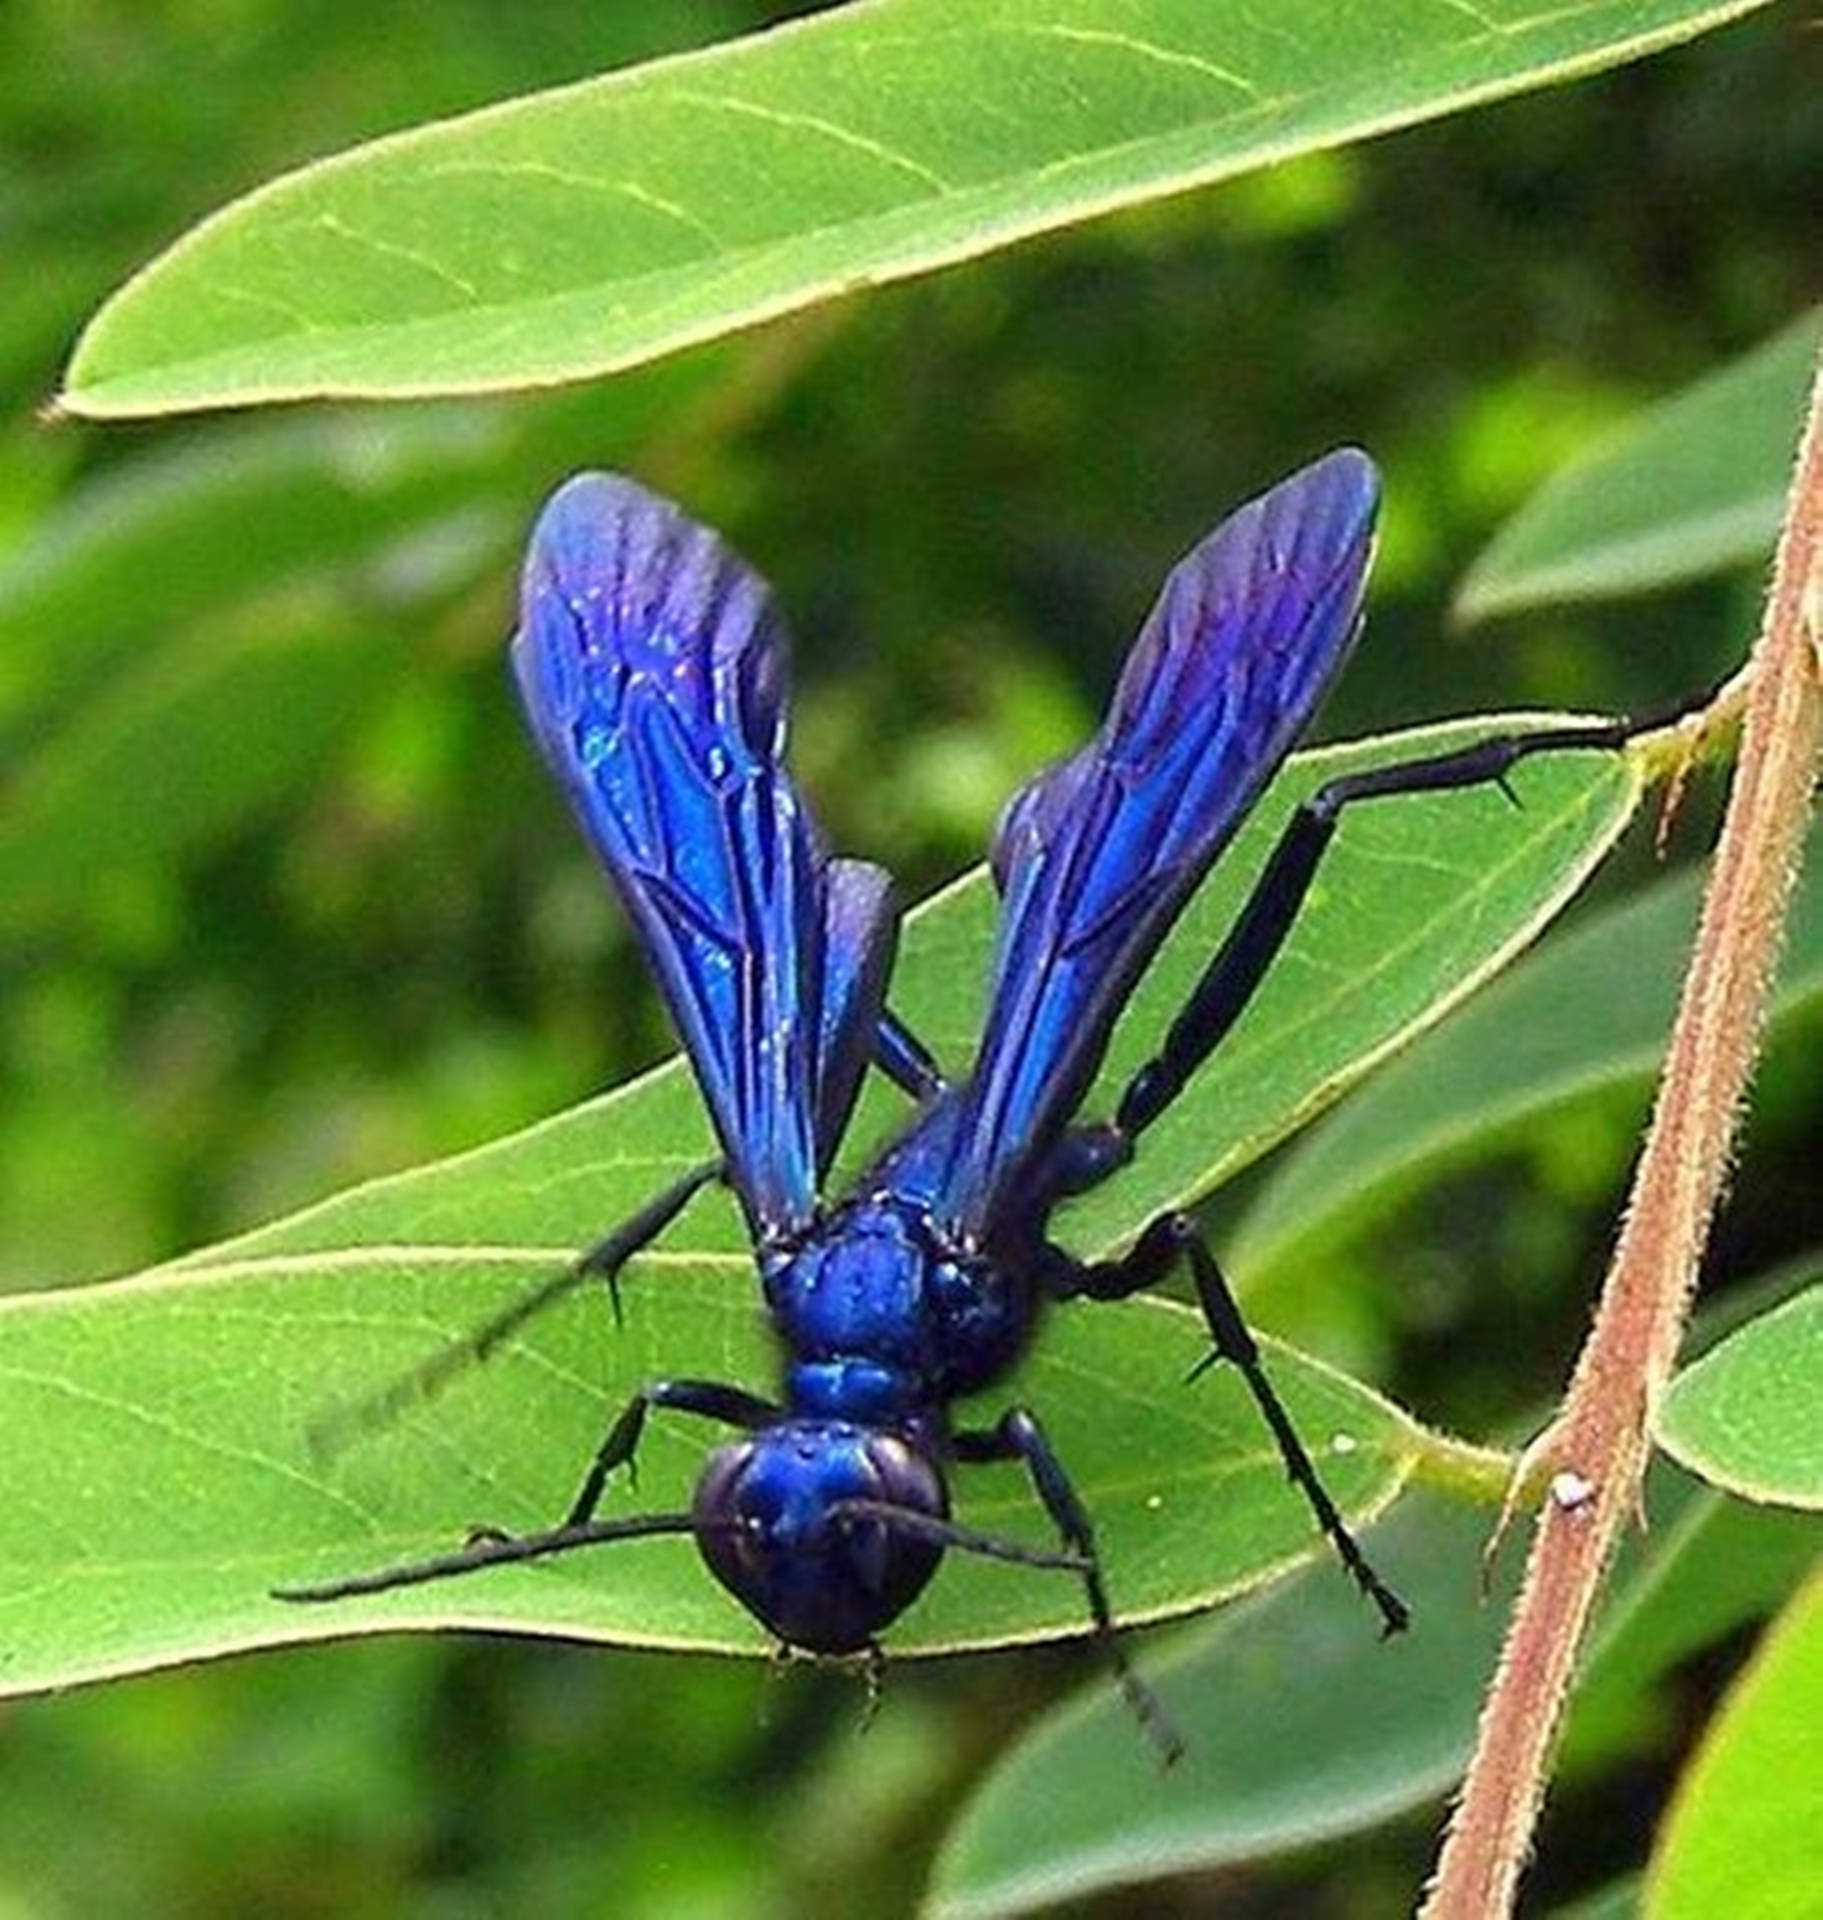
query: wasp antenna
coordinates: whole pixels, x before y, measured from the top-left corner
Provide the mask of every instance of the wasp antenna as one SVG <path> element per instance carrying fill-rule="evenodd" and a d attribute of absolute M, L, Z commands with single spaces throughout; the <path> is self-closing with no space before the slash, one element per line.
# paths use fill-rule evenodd
<path fill-rule="evenodd" d="M 1025 1566 L 1081 1573 L 1090 1565 L 1081 1554 L 1063 1550 L 1038 1548 L 1019 1541 L 974 1531 L 953 1521 L 887 1502 L 855 1497 L 831 1503 L 829 1517 L 835 1520 L 866 1520 L 881 1524 L 902 1535 L 923 1539 L 937 1545 Z"/>
<path fill-rule="evenodd" d="M 585 1522 L 514 1536 L 479 1531 L 462 1548 L 415 1562 L 403 1563 L 338 1580 L 272 1589 L 270 1597 L 290 1603 L 312 1604 L 418 1585 L 491 1567 L 553 1557 L 587 1547 L 630 1539 L 695 1531 L 692 1515 L 685 1512 L 645 1515 L 609 1522 Z"/>

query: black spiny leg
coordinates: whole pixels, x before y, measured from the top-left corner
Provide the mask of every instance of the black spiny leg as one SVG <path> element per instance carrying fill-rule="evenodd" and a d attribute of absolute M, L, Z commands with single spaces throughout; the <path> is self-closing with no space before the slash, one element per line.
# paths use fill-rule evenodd
<path fill-rule="evenodd" d="M 1111 1122 L 1077 1124 L 1066 1131 L 1032 1178 L 1032 1202 L 1041 1209 L 1094 1188 L 1132 1160 L 1138 1137 L 1167 1109 L 1236 1023 L 1288 937 L 1344 811 L 1353 803 L 1405 794 L 1496 784 L 1511 795 L 1506 776 L 1523 760 L 1541 753 L 1571 750 L 1617 751 L 1641 728 L 1627 720 L 1491 736 L 1461 750 L 1337 777 L 1296 807 L 1229 933 L 1198 979 L 1156 1053 L 1128 1081 Z M 1263 1368 L 1261 1357 L 1214 1257 L 1187 1216 L 1173 1212 L 1153 1221 L 1123 1259 L 1086 1265 L 1060 1249 L 1049 1249 L 1045 1285 L 1057 1297 L 1123 1298 L 1159 1280 L 1180 1256 L 1188 1262 L 1215 1351 L 1205 1365 L 1222 1358 L 1238 1367 L 1272 1432 L 1288 1470 L 1351 1574 L 1376 1605 L 1389 1633 L 1407 1625 L 1407 1608 L 1374 1572 L 1330 1499 Z"/>
<path fill-rule="evenodd" d="M 605 1283 L 616 1325 L 623 1320 L 618 1276 L 630 1259 L 663 1232 L 703 1187 L 725 1176 L 725 1166 L 719 1161 L 702 1163 L 658 1194 L 581 1256 L 570 1271 L 516 1303 L 475 1335 L 476 1356 L 483 1359 L 508 1332 L 563 1294 L 593 1278 Z"/>
<path fill-rule="evenodd" d="M 1354 803 L 1406 794 L 1495 784 L 1512 797 L 1506 776 L 1523 760 L 1547 751 L 1618 750 L 1636 733 L 1662 721 L 1657 717 L 1644 725 L 1621 721 L 1492 736 L 1462 750 L 1338 777 L 1324 785 L 1295 808 L 1233 926 L 1195 984 L 1155 1055 L 1134 1073 L 1117 1104 L 1113 1122 L 1078 1124 L 1067 1131 L 1037 1172 L 1033 1184 L 1039 1205 L 1089 1191 L 1131 1161 L 1137 1139 L 1176 1099 L 1195 1072 L 1208 1060 L 1242 1014 L 1287 939 L 1345 810 Z"/>
<path fill-rule="evenodd" d="M 1081 1560 L 1080 1571 L 1097 1639 L 1104 1647 L 1124 1696 L 1166 1766 L 1175 1763 L 1184 1753 L 1184 1742 L 1156 1697 L 1132 1669 L 1114 1626 L 1089 1516 L 1035 1416 L 1028 1409 L 1010 1409 L 992 1429 L 956 1433 L 951 1439 L 956 1459 L 968 1463 L 1016 1459 L 1023 1464 L 1066 1549 Z"/>
<path fill-rule="evenodd" d="M 724 1173 L 721 1161 L 709 1161 L 694 1168 L 659 1193 L 575 1261 L 517 1299 L 479 1327 L 433 1352 L 423 1363 L 364 1398 L 333 1408 L 313 1422 L 307 1434 L 314 1454 L 331 1458 L 363 1435 L 384 1428 L 411 1407 L 430 1399 L 463 1370 L 483 1362 L 513 1333 L 558 1300 L 595 1280 L 605 1284 L 617 1324 L 621 1317 L 618 1277 L 625 1264 L 668 1227 L 697 1193 Z"/>
<path fill-rule="evenodd" d="M 1220 1360 L 1237 1367 L 1275 1438 L 1289 1478 L 1299 1488 L 1350 1574 L 1378 1608 L 1387 1635 L 1403 1630 L 1410 1621 L 1406 1605 L 1374 1571 L 1321 1482 L 1312 1461 L 1265 1370 L 1261 1354 L 1238 1309 L 1233 1294 L 1193 1220 L 1183 1213 L 1172 1212 L 1156 1217 L 1122 1259 L 1084 1264 L 1057 1249 L 1046 1277 L 1047 1288 L 1058 1298 L 1122 1299 L 1157 1282 L 1180 1257 L 1188 1263 L 1214 1349 L 1193 1372 L 1192 1379 Z"/>
<path fill-rule="evenodd" d="M 1117 1107 L 1113 1130 L 1128 1146 L 1173 1102 L 1191 1075 L 1210 1057 L 1252 998 L 1288 935 L 1346 807 L 1364 800 L 1493 784 L 1513 798 L 1506 777 L 1519 762 L 1541 753 L 1569 750 L 1619 750 L 1638 728 L 1628 721 L 1492 736 L 1455 752 L 1345 775 L 1326 783 L 1294 810 L 1232 929 L 1196 984 L 1156 1055 L 1135 1073 Z"/>
<path fill-rule="evenodd" d="M 684 1412 L 750 1431 L 767 1426 L 784 1417 L 778 1405 L 733 1386 L 704 1380 L 658 1380 L 648 1384 L 635 1393 L 608 1429 L 567 1516 L 565 1526 L 576 1527 L 592 1520 L 612 1472 L 626 1466 L 630 1483 L 637 1484 L 637 1452 L 649 1410 L 655 1407 Z"/>

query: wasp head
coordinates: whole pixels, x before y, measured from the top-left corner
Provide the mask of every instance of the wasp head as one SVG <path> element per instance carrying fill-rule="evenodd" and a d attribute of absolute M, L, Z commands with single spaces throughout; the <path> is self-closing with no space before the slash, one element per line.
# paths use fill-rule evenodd
<path fill-rule="evenodd" d="M 943 1557 L 944 1545 L 936 1533 L 948 1519 L 948 1491 L 934 1462 L 909 1441 L 893 1433 L 840 1421 L 795 1419 L 718 1448 L 704 1469 L 693 1502 L 696 1536 L 703 1558 L 717 1579 L 784 1642 L 812 1652 L 840 1655 L 862 1650 L 922 1592 Z"/>

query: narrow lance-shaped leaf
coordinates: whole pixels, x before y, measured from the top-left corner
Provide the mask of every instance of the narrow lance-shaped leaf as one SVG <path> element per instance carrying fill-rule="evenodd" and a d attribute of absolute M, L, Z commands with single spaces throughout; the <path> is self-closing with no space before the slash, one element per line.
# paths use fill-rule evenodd
<path fill-rule="evenodd" d="M 304 1433 L 342 1381 L 358 1387 L 397 1373 L 552 1270 L 540 1250 L 400 1260 L 382 1249 L 302 1263 L 280 1260 L 6 1303 L 0 1413 L 13 1461 L 0 1528 L 0 1693 L 25 1691 L 251 1646 L 404 1626 L 494 1627 L 637 1645 L 764 1654 L 764 1635 L 711 1581 L 685 1539 L 643 1541 L 380 1596 L 305 1609 L 269 1599 L 270 1588 L 447 1550 L 476 1524 L 523 1530 L 559 1520 L 612 1413 L 639 1382 L 667 1374 L 766 1383 L 770 1372 L 747 1263 L 648 1260 L 618 1332 L 598 1294 L 557 1309 L 485 1370 L 380 1439 L 328 1467 L 313 1460 Z M 1204 1345 L 1196 1320 L 1168 1302 L 1138 1302 L 1110 1341 L 1105 1316 L 1058 1316 L 1024 1377 L 1096 1518 L 1125 1609 L 1142 1616 L 1207 1603 L 1287 1565 L 1310 1549 L 1309 1524 L 1238 1382 L 1182 1383 Z M 955 1558 L 918 1612 L 892 1634 L 892 1651 L 907 1654 L 1082 1632 L 1082 1595 L 1072 1576 Z M 1369 1514 L 1397 1490 L 1424 1438 L 1389 1406 L 1313 1362 L 1274 1352 L 1274 1369 L 1293 1412 L 1315 1436 L 1348 1436 L 1330 1483 L 1349 1509 Z M 681 1509 L 714 1434 L 700 1423 L 658 1420 L 642 1448 L 638 1496 L 617 1489 L 609 1513 Z M 970 1524 L 1049 1547 L 1043 1520 L 1015 1470 L 971 1473 L 960 1510 Z"/>
<path fill-rule="evenodd" d="M 1478 1603 L 1476 1568 L 1488 1521 L 1483 1509 L 1425 1488 L 1373 1534 L 1375 1559 L 1396 1573 L 1421 1630 L 1381 1645 L 1346 1582 L 1321 1565 L 1223 1615 L 1195 1638 L 1148 1662 L 1147 1676 L 1190 1742 L 1186 1763 L 1163 1776 L 1148 1752 L 1119 1725 L 1120 1701 L 1088 1687 L 1047 1717 L 998 1764 L 965 1808 L 936 1863 L 925 1911 L 935 1920 L 985 1920 L 1048 1912 L 1063 1902 L 1278 1853 L 1372 1823 L 1446 1789 L 1468 1748 L 1476 1700 L 1497 1655 L 1502 1608 Z"/>
<path fill-rule="evenodd" d="M 1757 0 L 1598 0 L 1570 9 L 1548 0 L 1394 0 L 1344 7 L 1317 0 L 1052 0 L 876 0 L 699 54 L 666 60 L 386 139 L 275 182 L 204 223 L 118 293 L 89 326 L 69 369 L 63 405 L 92 415 L 147 413 L 320 394 L 421 395 L 570 380 L 622 367 L 867 284 L 903 278 L 1125 205 L 1641 56 L 1753 11 Z"/>
<path fill-rule="evenodd" d="M 1144 1155 L 1107 1190 L 1072 1206 L 1064 1217 L 1072 1245 L 1103 1251 L 1164 1205 L 1208 1192 L 1333 1102 L 1373 1064 L 1437 1019 L 1530 941 L 1570 897 L 1634 815 L 1643 787 L 1631 757 L 1572 753 L 1529 762 L 1516 773 L 1517 809 L 1490 788 L 1376 803 L 1352 810 L 1285 950 L 1246 1014 L 1184 1100 L 1147 1134 Z M 712 1151 L 710 1130 L 685 1069 L 673 1062 L 608 1095 L 473 1152 L 361 1186 L 180 1262 L 185 1266 L 373 1245 L 536 1246 L 565 1257 Z M 1116 1036 L 1100 1087 L 1116 1089 L 1153 1048 L 1232 920 L 1293 804 L 1323 781 L 1362 767 L 1445 752 L 1503 727 L 1560 725 L 1575 716 L 1542 714 L 1455 722 L 1296 755 L 1272 784 L 1150 968 Z M 994 948 L 996 903 L 985 873 L 977 869 L 911 915 L 891 1001 L 953 1073 L 970 1058 Z M 746 1251 L 733 1210 L 699 1206 L 665 1244 L 719 1255 Z M 907 1114 L 904 1100 L 875 1084 L 849 1133 L 848 1166 Z"/>
<path fill-rule="evenodd" d="M 1362 1645 L 1357 1597 L 1322 1564 L 1158 1648 L 1147 1672 L 1190 1740 L 1194 1767 L 1163 1781 L 1118 1727 L 1119 1702 L 1087 1684 L 1010 1749 L 965 1806 L 937 1864 L 930 1910 L 944 1920 L 978 1920 L 1046 1909 L 1062 1897 L 1214 1870 L 1360 1830 L 1439 1798 L 1460 1775 L 1524 1554 L 1510 1548 L 1494 1565 L 1492 1594 L 1483 1560 L 1491 1517 L 1512 1463 L 1501 1455 L 1424 1461 L 1410 1495 L 1372 1537 L 1372 1553 L 1414 1605 L 1412 1634 L 1381 1649 Z M 1646 1495 L 1650 1522 L 1623 1545 L 1566 1728 L 1568 1757 L 1618 1720 L 1638 1722 L 1644 1700 L 1681 1662 L 1782 1605 L 1815 1560 L 1814 1524 L 1804 1515 L 1747 1506 L 1662 1461 L 1653 1468 Z M 1734 1301 L 1706 1311 L 1695 1332 L 1699 1344 L 1728 1320 Z M 1779 1298 L 1794 1280 L 1775 1272 L 1747 1293 Z"/>

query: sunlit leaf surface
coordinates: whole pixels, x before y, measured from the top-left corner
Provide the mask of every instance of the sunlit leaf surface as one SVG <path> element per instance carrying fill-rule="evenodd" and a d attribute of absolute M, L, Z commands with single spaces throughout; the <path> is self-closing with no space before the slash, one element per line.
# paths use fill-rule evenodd
<path fill-rule="evenodd" d="M 857 288 L 933 269 L 1093 215 L 1634 58 L 1752 11 L 1757 0 L 1591 0 L 1569 9 L 1545 0 L 1279 0 L 1270 10 L 1236 0 L 875 0 L 698 54 L 650 64 L 383 140 L 272 183 L 204 223 L 124 287 L 93 321 L 70 364 L 63 405 L 88 414 L 148 413 L 319 394 L 420 395 L 559 381 L 603 373 Z"/>

